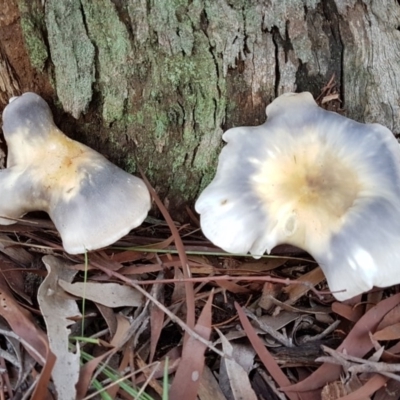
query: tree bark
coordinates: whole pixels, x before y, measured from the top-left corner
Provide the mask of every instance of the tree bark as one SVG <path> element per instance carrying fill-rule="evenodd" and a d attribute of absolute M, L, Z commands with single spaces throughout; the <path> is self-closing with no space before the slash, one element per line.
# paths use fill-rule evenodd
<path fill-rule="evenodd" d="M 138 161 L 175 218 L 184 215 L 182 205 L 193 203 L 199 193 L 213 177 L 222 143 L 221 134 L 227 128 L 240 125 L 256 125 L 265 121 L 265 106 L 277 96 L 288 91 L 309 91 L 316 97 L 334 74 L 345 115 L 359 121 L 383 123 L 397 135 L 400 131 L 400 3 L 386 0 L 73 0 L 0 0 L 0 111 L 7 102 L 9 97 L 25 91 L 35 91 L 49 102 L 55 115 L 55 121 L 66 134 L 91 146 L 131 173 L 136 173 Z"/>

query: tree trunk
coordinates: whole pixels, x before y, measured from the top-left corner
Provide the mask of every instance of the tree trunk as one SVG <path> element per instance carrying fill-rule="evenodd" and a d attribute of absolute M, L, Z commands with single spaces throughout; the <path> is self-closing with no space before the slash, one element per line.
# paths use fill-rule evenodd
<path fill-rule="evenodd" d="M 360 121 L 380 122 L 396 134 L 400 133 L 400 5 L 397 1 L 365 0 L 69 0 L 0 0 L 0 110 L 7 102 L 9 97 L 25 91 L 35 91 L 49 102 L 55 114 L 55 121 L 66 134 L 91 146 L 131 173 L 136 173 L 138 160 L 152 183 L 175 217 L 183 216 L 183 205 L 193 203 L 198 194 L 213 176 L 222 144 L 221 137 L 222 131 L 236 125 L 257 125 L 265 120 L 265 107 L 275 97 L 286 91 L 310 91 L 316 97 L 334 74 L 345 115 Z"/>

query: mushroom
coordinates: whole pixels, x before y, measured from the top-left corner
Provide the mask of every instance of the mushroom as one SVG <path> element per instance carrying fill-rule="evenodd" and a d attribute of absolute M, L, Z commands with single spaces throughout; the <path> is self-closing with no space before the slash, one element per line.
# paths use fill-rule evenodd
<path fill-rule="evenodd" d="M 54 223 L 61 236 L 64 248 L 69 254 L 76 254 L 110 245 L 141 224 L 146 217 L 151 205 L 149 192 L 142 180 L 120 169 L 94 150 L 65 136 L 55 125 L 50 108 L 42 98 L 34 93 L 27 93 L 12 99 L 3 111 L 3 130 L 8 149 L 7 168 L 0 171 L 0 224 L 6 225 L 16 223 L 15 219 L 19 218 L 31 211 L 46 211 Z"/>
<path fill-rule="evenodd" d="M 374 286 L 386 287 L 400 282 L 400 147 L 392 133 L 380 124 L 363 124 L 318 107 L 310 93 L 288 93 L 280 96 L 267 107 L 267 121 L 261 126 L 231 128 L 222 137 L 228 143 L 220 155 L 216 176 L 196 201 L 196 210 L 201 216 L 201 226 L 206 238 L 229 253 L 250 253 L 256 258 L 280 244 L 290 244 L 303 249 L 313 256 L 324 272 L 331 291 L 338 300 L 345 300 L 369 290 Z"/>

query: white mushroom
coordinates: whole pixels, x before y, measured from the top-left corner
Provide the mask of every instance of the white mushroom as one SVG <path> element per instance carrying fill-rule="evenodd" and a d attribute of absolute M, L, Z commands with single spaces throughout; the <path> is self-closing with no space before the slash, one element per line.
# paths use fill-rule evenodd
<path fill-rule="evenodd" d="M 400 147 L 393 135 L 388 129 L 378 124 L 362 124 L 318 107 L 310 93 L 288 93 L 274 100 L 267 108 L 268 120 L 262 126 L 233 128 L 224 133 L 223 138 L 227 143 L 220 156 L 218 169 L 214 179 L 197 200 L 196 209 L 201 215 L 201 228 L 208 239 L 230 253 L 249 253 L 259 258 L 265 251 L 269 252 L 278 244 L 292 244 L 309 252 L 322 267 L 330 288 L 338 300 L 345 300 L 372 288 L 389 286 L 400 282 Z"/>
<path fill-rule="evenodd" d="M 69 253 L 75 254 L 103 247 L 113 243 L 143 222 L 150 208 L 150 195 L 143 181 L 123 171 L 94 150 L 65 136 L 55 125 L 50 109 L 45 101 L 39 96 L 33 93 L 26 93 L 12 100 L 3 111 L 3 131 L 8 147 L 7 168 L 0 171 L 0 223 L 6 225 L 14 223 L 13 219 L 18 218 L 31 211 L 45 211 L 49 214 L 61 236 L 65 250 Z"/>

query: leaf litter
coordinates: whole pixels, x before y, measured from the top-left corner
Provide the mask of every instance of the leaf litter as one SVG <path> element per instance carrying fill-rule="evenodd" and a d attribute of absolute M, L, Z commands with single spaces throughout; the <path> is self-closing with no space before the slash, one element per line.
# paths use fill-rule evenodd
<path fill-rule="evenodd" d="M 188 208 L 188 216 L 192 224 L 181 225 L 173 220 L 153 189 L 148 186 L 163 219 L 151 219 L 113 246 L 88 254 L 87 264 L 84 257 L 65 254 L 51 220 L 40 218 L 25 218 L 10 226 L 0 226 L 0 332 L 2 336 L 0 351 L 0 399 L 69 399 L 161 399 L 166 390 L 172 400 L 274 399 L 305 400 L 355 400 L 360 399 L 387 400 L 400 398 L 400 295 L 398 287 L 378 289 L 345 303 L 337 302 L 328 290 L 320 269 L 306 253 L 290 246 L 278 246 L 273 254 L 254 261 L 246 255 L 230 256 L 206 241 L 199 231 L 196 215 Z M 319 100 L 337 110 L 340 106 L 333 78 L 324 89 Z"/>
<path fill-rule="evenodd" d="M 373 307 L 366 301 L 355 304 L 345 304 L 334 301 L 322 279 L 319 268 L 301 251 L 293 248 L 279 249 L 275 257 L 254 261 L 247 257 L 230 257 L 208 243 L 190 226 L 180 226 L 169 219 L 169 226 L 159 225 L 156 230 L 150 223 L 139 229 L 140 241 L 129 235 L 113 247 L 88 254 L 88 280 L 84 279 L 84 257 L 63 254 L 56 232 L 39 224 L 37 229 L 0 235 L 1 314 L 8 332 L 14 334 L 12 346 L 6 346 L 2 357 L 6 362 L 7 376 L 16 377 L 3 386 L 4 399 L 30 391 L 36 398 L 50 394 L 61 399 L 84 398 L 103 391 L 116 398 L 160 399 L 162 394 L 164 368 L 168 357 L 169 391 L 170 399 L 310 399 L 314 398 L 335 399 L 392 398 L 384 389 L 399 380 L 400 346 L 395 346 L 400 337 L 399 296 L 393 288 L 382 290 L 381 300 Z M 36 296 L 29 297 L 23 291 L 23 283 L 36 286 Z M 371 359 L 378 345 L 381 349 L 377 359 Z M 46 279 L 40 272 L 45 265 L 49 271 Z M 188 246 L 193 253 L 199 248 L 198 254 L 185 254 Z M 83 297 L 87 308 L 81 309 Z"/>

